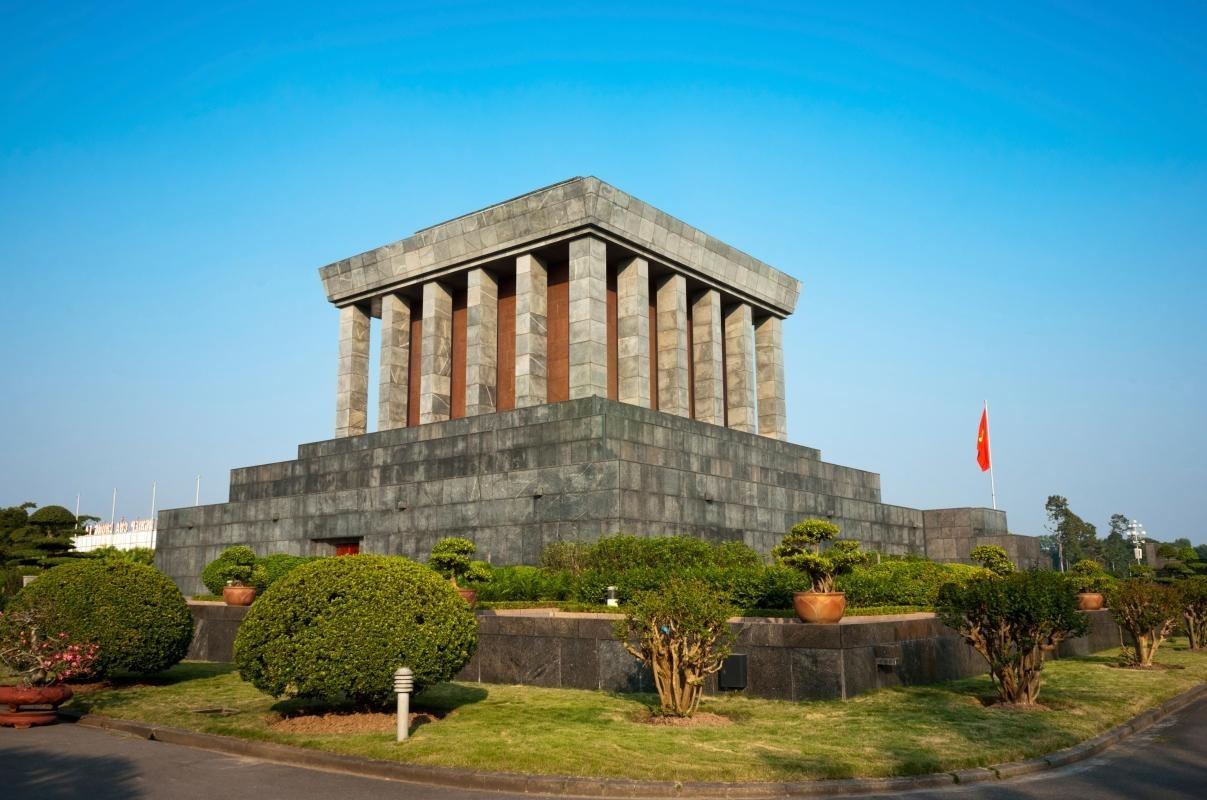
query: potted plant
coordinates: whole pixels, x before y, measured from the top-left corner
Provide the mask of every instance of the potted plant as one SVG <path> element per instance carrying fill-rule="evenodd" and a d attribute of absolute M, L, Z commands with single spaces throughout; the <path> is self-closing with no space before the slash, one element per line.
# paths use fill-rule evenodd
<path fill-rule="evenodd" d="M 459 537 L 448 537 L 438 541 L 433 548 L 428 562 L 430 567 L 450 581 L 453 586 L 471 607 L 476 604 L 477 592 L 473 589 L 461 587 L 457 581 L 483 583 L 491 579 L 490 565 L 470 559 L 476 551 L 476 546 L 472 541 Z"/>
<path fill-rule="evenodd" d="M 1084 559 L 1077 562 L 1070 567 L 1068 575 L 1071 583 L 1077 595 L 1079 609 L 1083 611 L 1098 610 L 1104 607 L 1104 591 L 1109 588 L 1112 580 L 1099 563 L 1091 559 Z"/>
<path fill-rule="evenodd" d="M 0 711 L 0 724 L 21 728 L 52 723 L 57 719 L 57 707 L 72 696 L 72 689 L 64 681 L 89 675 L 98 650 L 97 644 L 82 644 L 70 641 L 65 632 L 56 632 L 46 613 L 38 608 L 0 612 L 0 662 L 19 678 L 17 685 L 0 685 L 0 707 L 7 706 L 8 712 Z"/>
<path fill-rule="evenodd" d="M 793 596 L 794 608 L 799 618 L 805 622 L 834 623 L 841 619 L 845 611 L 845 593 L 835 591 L 835 578 L 868 561 L 868 554 L 859 551 L 859 541 L 836 539 L 841 530 L 837 525 L 821 519 L 806 519 L 796 525 L 772 551 L 777 563 L 796 570 L 809 578 L 812 589 L 806 592 L 795 592 Z M 829 542 L 828 546 L 823 552 L 822 545 Z"/>
<path fill-rule="evenodd" d="M 231 606 L 250 606 L 257 595 L 257 588 L 253 585 L 248 585 L 237 579 L 229 579 L 223 589 L 222 596 L 225 603 Z"/>

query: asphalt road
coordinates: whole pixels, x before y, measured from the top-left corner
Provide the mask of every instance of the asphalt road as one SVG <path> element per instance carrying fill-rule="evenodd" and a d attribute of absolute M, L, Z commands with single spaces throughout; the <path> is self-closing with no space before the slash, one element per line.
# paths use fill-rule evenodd
<path fill-rule="evenodd" d="M 0 796 L 8 800 L 110 799 L 207 800 L 227 796 L 298 800 L 384 798 L 432 798 L 436 800 L 503 800 L 525 796 L 432 787 L 285 766 L 135 738 L 91 728 L 65 724 L 22 731 L 0 728 Z M 1094 758 L 1069 767 L 1012 780 L 885 796 L 950 800 L 973 797 L 977 800 L 1090 800 L 1160 798 L 1207 798 L 1207 702 L 1205 698 Z"/>

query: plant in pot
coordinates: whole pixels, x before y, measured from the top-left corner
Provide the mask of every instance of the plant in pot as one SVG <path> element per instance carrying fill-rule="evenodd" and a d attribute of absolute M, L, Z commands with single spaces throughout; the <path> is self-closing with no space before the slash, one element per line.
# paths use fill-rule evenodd
<path fill-rule="evenodd" d="M 460 586 L 458 581 L 466 583 L 487 583 L 491 578 L 491 571 L 489 565 L 471 558 L 477 550 L 473 541 L 459 537 L 448 537 L 438 541 L 433 548 L 428 563 L 431 568 L 449 580 L 453 586 L 469 605 L 476 605 L 477 590 Z"/>
<path fill-rule="evenodd" d="M 1100 563 L 1091 559 L 1084 559 L 1077 562 L 1070 567 L 1068 577 L 1077 595 L 1079 609 L 1083 611 L 1100 610 L 1104 604 L 1104 593 L 1113 582 L 1111 577 L 1105 572 Z"/>
<path fill-rule="evenodd" d="M 220 595 L 228 605 L 247 606 L 253 602 L 258 591 L 267 584 L 267 573 L 259 563 L 253 550 L 245 546 L 235 546 L 226 549 L 212 562 L 205 567 L 202 574 L 202 581 L 213 595 Z"/>
<path fill-rule="evenodd" d="M 0 724 L 23 728 L 55 722 L 57 716 L 56 708 L 72 696 L 72 689 L 63 682 L 89 675 L 98 652 L 97 644 L 72 642 L 65 632 L 57 631 L 49 613 L 39 607 L 0 612 L 0 662 L 19 679 L 15 685 L 0 685 L 0 707 L 7 706 L 8 712 L 0 711 Z"/>
<path fill-rule="evenodd" d="M 839 622 L 845 611 L 845 593 L 835 591 L 835 577 L 849 572 L 856 566 L 867 562 L 869 554 L 860 551 L 859 541 L 836 539 L 841 530 L 837 525 L 821 519 L 807 519 L 795 525 L 777 546 L 771 551 L 778 564 L 795 570 L 807 576 L 811 584 L 811 591 L 793 593 L 793 604 L 798 617 L 806 622 L 829 623 Z M 829 543 L 823 552 L 822 545 Z"/>

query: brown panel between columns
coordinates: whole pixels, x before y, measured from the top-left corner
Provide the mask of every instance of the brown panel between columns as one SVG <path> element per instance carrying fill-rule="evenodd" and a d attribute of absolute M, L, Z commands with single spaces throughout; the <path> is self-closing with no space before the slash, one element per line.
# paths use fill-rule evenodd
<path fill-rule="evenodd" d="M 547 295 L 548 301 L 548 342 L 547 402 L 559 402 L 569 399 L 569 269 L 567 263 L 551 264 L 548 269 Z"/>
<path fill-rule="evenodd" d="M 411 345 L 409 354 L 408 381 L 407 426 L 415 426 L 419 424 L 419 413 L 421 382 L 422 358 L 422 302 L 413 302 L 410 329 L 410 339 Z"/>
<path fill-rule="evenodd" d="M 650 292 L 649 315 L 650 404 L 650 408 L 658 411 L 658 367 L 657 348 L 658 342 L 657 327 L 656 287 L 651 280 Z"/>
<path fill-rule="evenodd" d="M 467 321 L 466 288 L 460 287 L 453 291 L 452 318 L 451 398 L 450 409 L 450 418 L 455 419 L 465 417 L 466 401 Z"/>
<path fill-rule="evenodd" d="M 607 395 L 609 399 L 618 400 L 618 339 L 617 320 L 618 306 L 617 279 L 615 267 L 610 265 L 607 271 L 607 282 L 606 286 L 607 298 L 607 372 L 608 376 L 607 385 Z"/>
<path fill-rule="evenodd" d="M 509 410 L 515 408 L 516 359 L 515 355 L 516 343 L 516 283 L 514 274 L 498 275 L 498 319 L 497 362 L 498 368 L 496 404 L 498 410 Z"/>

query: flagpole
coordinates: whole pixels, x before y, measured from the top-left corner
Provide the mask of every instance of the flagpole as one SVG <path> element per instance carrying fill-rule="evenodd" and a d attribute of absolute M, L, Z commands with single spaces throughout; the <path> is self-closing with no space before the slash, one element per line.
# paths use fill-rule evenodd
<path fill-rule="evenodd" d="M 994 461 L 992 455 L 992 435 L 990 431 L 987 435 L 987 453 L 989 457 L 989 472 L 991 483 L 991 500 L 993 509 L 997 511 L 996 500 L 996 493 L 993 466 Z M 987 400 L 984 400 L 984 407 L 987 431 L 989 431 L 989 416 Z"/>

